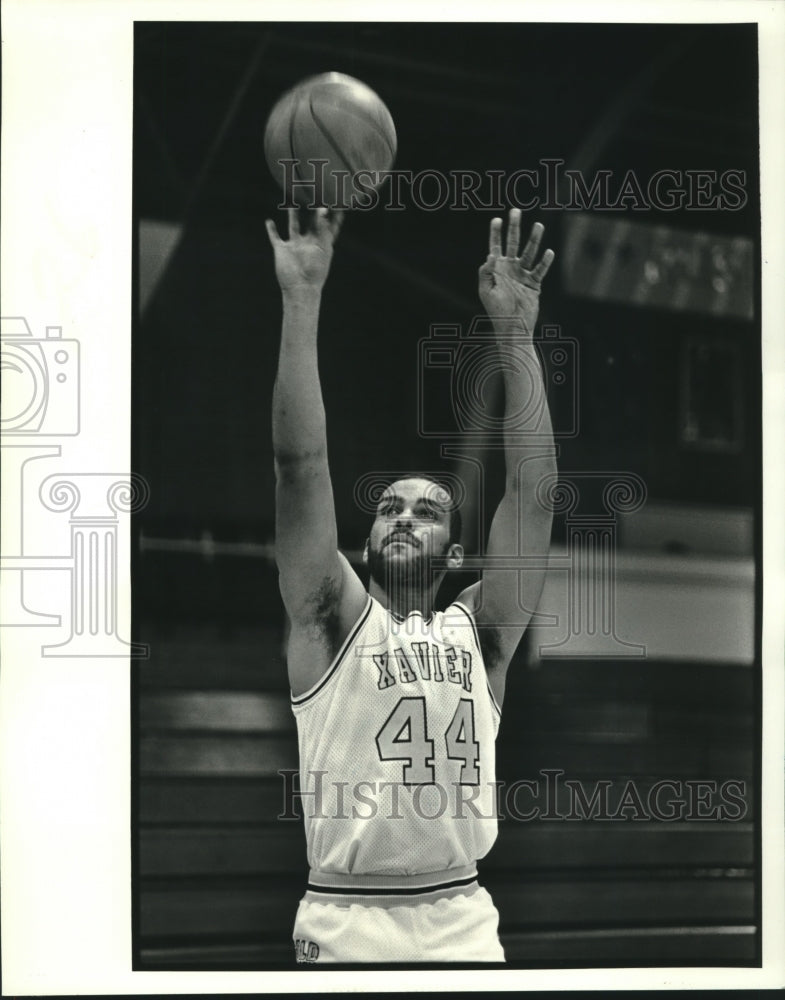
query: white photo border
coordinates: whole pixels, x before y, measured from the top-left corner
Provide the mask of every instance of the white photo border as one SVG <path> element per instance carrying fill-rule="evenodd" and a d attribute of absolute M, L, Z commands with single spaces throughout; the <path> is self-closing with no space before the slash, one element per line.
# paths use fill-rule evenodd
<path fill-rule="evenodd" d="M 120 658 L 44 659 L 34 629 L 4 629 L 0 685 L 2 946 L 4 995 L 270 993 L 351 991 L 782 987 L 785 983 L 783 899 L 783 687 L 785 534 L 782 444 L 785 421 L 785 269 L 783 265 L 783 122 L 785 118 L 785 6 L 729 0 L 632 3 L 499 2 L 429 7 L 407 0 L 393 8 L 311 0 L 285 10 L 280 4 L 219 0 L 6 0 L 3 7 L 2 210 L 2 314 L 25 316 L 36 337 L 54 325 L 83 345 L 83 427 L 100 429 L 68 441 L 68 467 L 102 471 L 130 471 L 131 231 L 133 21 L 216 20 L 446 20 L 488 20 L 583 22 L 758 22 L 761 87 L 764 472 L 763 877 L 763 968 L 413 971 L 293 972 L 143 972 L 131 970 L 130 661 Z M 120 575 L 119 633 L 130 633 L 130 575 L 126 561 Z M 130 517 L 120 515 L 120 535 L 128 558 Z M 4 496 L 4 530 L 8 529 L 12 497 Z"/>

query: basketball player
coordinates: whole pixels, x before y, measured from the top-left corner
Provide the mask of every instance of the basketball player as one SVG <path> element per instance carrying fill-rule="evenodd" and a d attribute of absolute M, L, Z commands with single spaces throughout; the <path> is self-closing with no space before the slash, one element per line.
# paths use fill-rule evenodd
<path fill-rule="evenodd" d="M 551 426 L 539 364 L 532 341 L 541 284 L 555 255 L 548 249 L 537 262 L 543 227 L 536 223 L 519 257 L 520 210 L 511 210 L 504 250 L 501 218 L 491 220 L 489 256 L 479 269 L 479 296 L 508 355 L 511 342 L 523 363 L 504 368 L 505 417 L 534 413 L 538 435 L 505 432 L 506 490 L 492 521 L 487 548 L 489 563 L 481 577 L 442 613 L 434 609 L 435 594 L 447 570 L 462 565 L 458 512 L 448 491 L 436 481 L 417 476 L 392 482 L 381 497 L 363 555 L 371 573 L 368 591 L 338 548 L 335 511 L 327 455 L 325 421 L 317 364 L 317 331 L 320 303 L 342 217 L 317 210 L 313 227 L 301 232 L 296 211 L 289 211 L 289 240 L 281 239 L 272 221 L 266 222 L 283 300 L 282 338 L 273 402 L 273 436 L 276 476 L 276 552 L 282 596 L 289 620 L 288 672 L 297 726 L 310 877 L 295 920 L 294 939 L 299 962 L 501 962 L 505 957 L 498 936 L 498 914 L 487 891 L 477 883 L 476 861 L 489 851 L 498 833 L 494 809 L 494 754 L 507 668 L 540 597 L 544 571 L 516 572 L 493 565 L 493 556 L 544 556 L 550 541 L 551 515 L 536 499 L 537 483 L 555 472 Z"/>

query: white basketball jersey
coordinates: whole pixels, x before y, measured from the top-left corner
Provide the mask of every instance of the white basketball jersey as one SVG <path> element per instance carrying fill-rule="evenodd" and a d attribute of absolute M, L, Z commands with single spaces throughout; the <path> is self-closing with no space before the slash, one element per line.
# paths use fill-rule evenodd
<path fill-rule="evenodd" d="M 362 614 L 325 675 L 308 692 L 291 700 L 299 736 L 300 782 L 310 867 L 319 871 L 346 874 L 414 875 L 467 866 L 486 854 L 496 839 L 495 742 L 501 715 L 489 687 L 473 618 L 463 605 L 456 603 L 426 620 L 418 611 L 401 620 L 370 596 Z"/>

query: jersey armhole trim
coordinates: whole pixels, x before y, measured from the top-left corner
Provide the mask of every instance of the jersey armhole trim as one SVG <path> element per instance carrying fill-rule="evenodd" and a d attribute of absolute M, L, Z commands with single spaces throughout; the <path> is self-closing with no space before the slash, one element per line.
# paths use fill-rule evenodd
<path fill-rule="evenodd" d="M 479 639 L 479 635 L 474 617 L 467 607 L 459 601 L 454 601 L 453 605 L 461 610 L 467 617 L 471 625 L 475 641 L 478 650 L 482 655 L 482 649 Z M 501 718 L 501 711 L 490 684 L 487 671 L 483 660 L 484 673 L 487 688 L 491 703 L 499 718 Z"/>
<path fill-rule="evenodd" d="M 372 599 L 369 593 L 365 605 L 355 624 L 350 631 L 330 665 L 322 676 L 314 685 L 301 695 L 290 697 L 292 708 L 297 709 L 317 695 L 331 679 L 339 668 L 348 649 L 355 640 L 368 619 L 372 606 Z"/>
<path fill-rule="evenodd" d="M 474 617 L 468 608 L 461 601 L 454 601 L 452 606 L 459 608 L 466 616 L 470 623 L 477 648 L 481 650 L 479 635 Z"/>
<path fill-rule="evenodd" d="M 495 711 L 500 720 L 501 718 L 501 710 L 498 704 L 490 684 L 490 682 L 486 673 L 486 684 L 492 707 Z"/>

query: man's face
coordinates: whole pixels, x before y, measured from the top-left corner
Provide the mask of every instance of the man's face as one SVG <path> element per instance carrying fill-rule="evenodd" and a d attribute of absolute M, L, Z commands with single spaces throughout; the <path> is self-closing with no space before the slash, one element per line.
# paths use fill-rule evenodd
<path fill-rule="evenodd" d="M 366 553 L 371 575 L 384 588 L 391 578 L 427 586 L 434 581 L 427 578 L 434 555 L 446 555 L 450 550 L 450 498 L 444 489 L 427 479 L 412 478 L 398 481 L 386 489 L 379 503 L 368 541 Z"/>

